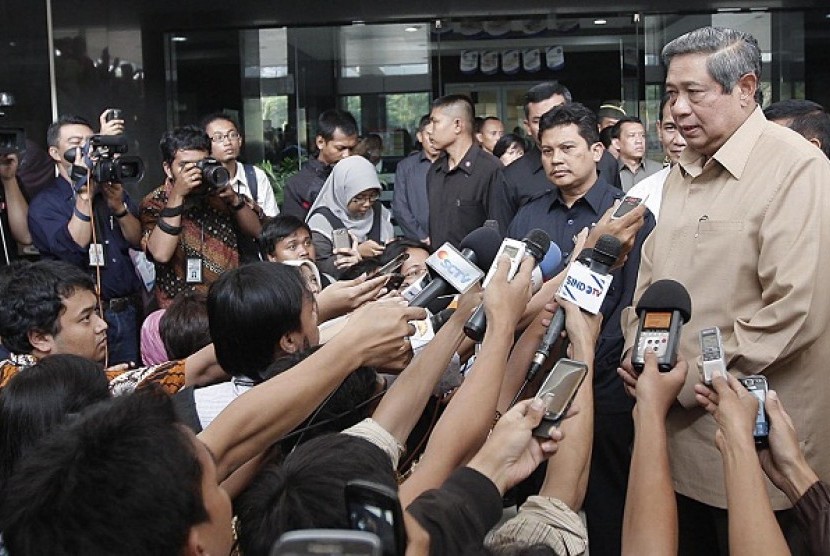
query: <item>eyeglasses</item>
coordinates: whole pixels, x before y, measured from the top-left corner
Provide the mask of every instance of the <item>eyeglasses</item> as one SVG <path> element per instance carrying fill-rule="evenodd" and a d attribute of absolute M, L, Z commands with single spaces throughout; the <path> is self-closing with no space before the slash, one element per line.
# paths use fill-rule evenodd
<path fill-rule="evenodd" d="M 371 194 L 364 194 L 358 195 L 352 198 L 350 202 L 358 204 L 367 203 L 372 204 L 376 202 L 379 198 L 379 193 L 373 193 Z"/>
<path fill-rule="evenodd" d="M 217 143 L 221 143 L 228 139 L 232 141 L 236 141 L 240 139 L 240 134 L 236 131 L 231 131 L 224 134 L 220 132 L 214 133 L 211 137 L 212 142 Z"/>

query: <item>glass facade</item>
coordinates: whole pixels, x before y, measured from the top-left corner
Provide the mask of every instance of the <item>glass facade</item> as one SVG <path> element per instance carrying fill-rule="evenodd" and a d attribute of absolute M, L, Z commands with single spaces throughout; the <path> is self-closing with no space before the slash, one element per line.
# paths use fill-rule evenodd
<path fill-rule="evenodd" d="M 362 133 L 377 133 L 384 141 L 384 158 L 399 159 L 412 148 L 418 119 L 428 111 L 430 100 L 443 94 L 462 93 L 472 97 L 479 116 L 500 116 L 507 130 L 523 131 L 522 94 L 536 82 L 555 79 L 568 86 L 576 99 L 595 109 L 606 100 L 622 105 L 629 114 L 639 115 L 649 126 L 651 152 L 659 152 L 653 129 L 665 72 L 658 57 L 663 44 L 682 33 L 704 25 L 724 25 L 749 31 L 760 41 L 764 58 L 763 90 L 765 102 L 788 98 L 808 98 L 830 105 L 825 59 L 830 51 L 830 18 L 822 11 L 716 11 L 696 14 L 662 13 L 592 15 L 588 6 L 583 16 L 555 15 L 482 19 L 446 18 L 317 26 L 263 26 L 241 13 L 226 25 L 204 26 L 154 14 L 129 19 L 105 2 L 90 2 L 84 17 L 65 6 L 48 2 L 52 47 L 53 113 L 77 113 L 96 120 L 105 107 L 120 107 L 126 112 L 132 151 L 147 161 L 147 176 L 136 194 L 150 190 L 163 179 L 157 146 L 162 131 L 176 125 L 197 123 L 203 115 L 222 109 L 239 119 L 245 135 L 244 157 L 247 161 L 297 167 L 297 154 L 306 155 L 313 140 L 315 119 L 324 110 L 336 106 L 353 112 Z M 39 142 L 41 132 L 29 132 Z"/>

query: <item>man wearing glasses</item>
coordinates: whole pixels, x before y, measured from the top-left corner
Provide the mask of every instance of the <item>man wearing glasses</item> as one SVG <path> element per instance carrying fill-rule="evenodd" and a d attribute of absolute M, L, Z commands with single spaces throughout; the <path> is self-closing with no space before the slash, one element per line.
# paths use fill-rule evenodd
<path fill-rule="evenodd" d="M 202 121 L 202 126 L 211 140 L 212 149 L 210 154 L 228 170 L 230 177 L 230 185 L 236 193 L 254 201 L 266 216 L 273 217 L 279 213 L 273 190 L 264 171 L 251 164 L 245 164 L 238 161 L 243 141 L 236 122 L 228 115 L 218 112 L 206 116 Z"/>

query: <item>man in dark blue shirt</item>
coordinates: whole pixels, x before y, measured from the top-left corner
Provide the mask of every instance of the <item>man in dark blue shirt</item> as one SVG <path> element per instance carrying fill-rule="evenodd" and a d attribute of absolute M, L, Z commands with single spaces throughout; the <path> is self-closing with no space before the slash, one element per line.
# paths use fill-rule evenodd
<path fill-rule="evenodd" d="M 649 214 L 623 267 L 614 271 L 612 284 L 602 307 L 603 325 L 596 349 L 594 382 L 595 408 L 594 442 L 589 482 L 585 503 L 592 554 L 619 554 L 622 520 L 633 436 L 632 401 L 625 393 L 622 382 L 616 374 L 624 342 L 620 321 L 621 311 L 631 303 L 636 284 L 642 242 L 654 226 L 654 219 Z M 542 228 L 561 249 L 564 259 L 574 250 L 574 236 L 585 227 L 590 228 L 624 193 L 598 177 L 597 164 L 604 150 L 599 139 L 596 117 L 592 111 L 577 102 L 559 106 L 544 114 L 539 123 L 539 142 L 544 173 L 555 188 L 533 198 L 520 208 L 510 225 L 508 236 L 521 239 L 533 228 Z"/>
<path fill-rule="evenodd" d="M 421 150 L 400 161 L 396 168 L 394 186 L 394 197 L 392 203 L 392 209 L 396 222 L 401 227 L 404 237 L 429 244 L 429 210 L 426 180 L 431 165 L 438 157 L 440 153 L 428 140 L 424 132 L 425 127 L 431 122 L 428 114 L 421 118 L 416 136 L 422 146 Z"/>
<path fill-rule="evenodd" d="M 138 361 L 138 311 L 141 284 L 129 254 L 129 247 L 139 248 L 142 226 L 137 218 L 137 207 L 128 196 L 122 184 L 112 183 L 85 185 L 76 191 L 70 176 L 71 164 L 64 159 L 67 150 L 85 144 L 94 133 L 88 121 L 75 116 L 62 116 L 47 132 L 48 152 L 57 165 L 59 176 L 33 200 L 29 209 L 28 221 L 33 241 L 43 257 L 63 260 L 90 272 L 95 280 L 100 275 L 100 295 L 108 328 L 108 364 Z"/>

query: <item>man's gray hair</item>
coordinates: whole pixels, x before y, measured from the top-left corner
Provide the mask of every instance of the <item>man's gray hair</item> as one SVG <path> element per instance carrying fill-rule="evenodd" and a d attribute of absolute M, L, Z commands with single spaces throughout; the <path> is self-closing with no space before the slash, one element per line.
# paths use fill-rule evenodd
<path fill-rule="evenodd" d="M 727 28 L 711 27 L 703 27 L 685 34 L 669 42 L 662 50 L 662 58 L 666 68 L 675 56 L 687 54 L 711 54 L 707 61 L 707 69 L 711 77 L 722 86 L 725 93 L 732 91 L 740 77 L 748 73 L 754 73 L 760 84 L 761 74 L 761 53 L 756 39 L 750 34 Z"/>

